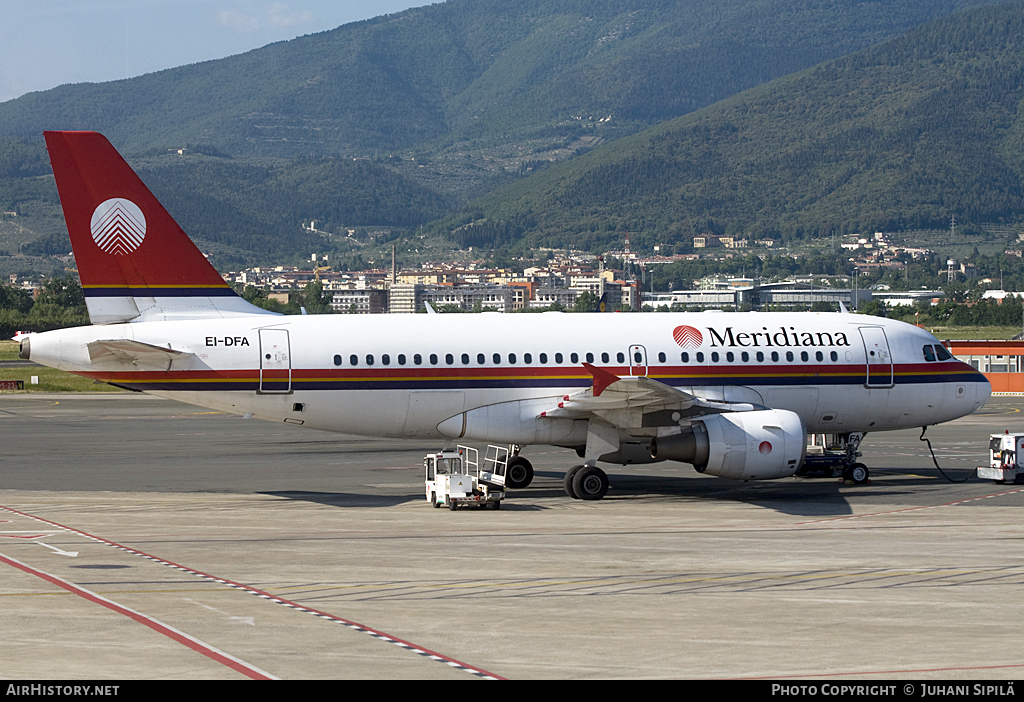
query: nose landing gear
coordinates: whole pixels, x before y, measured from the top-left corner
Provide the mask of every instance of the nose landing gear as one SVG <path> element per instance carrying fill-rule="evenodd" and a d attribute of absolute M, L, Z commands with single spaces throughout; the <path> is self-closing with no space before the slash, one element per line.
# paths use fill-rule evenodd
<path fill-rule="evenodd" d="M 841 470 L 843 480 L 859 485 L 870 483 L 870 473 L 867 466 L 857 460 L 862 454 L 858 449 L 865 434 L 860 431 L 847 434 L 813 435 L 815 440 L 819 435 L 826 440 L 820 445 L 813 443 L 809 447 L 799 474 L 804 475 L 816 471 L 822 471 L 826 477 L 831 477 L 836 470 Z"/>

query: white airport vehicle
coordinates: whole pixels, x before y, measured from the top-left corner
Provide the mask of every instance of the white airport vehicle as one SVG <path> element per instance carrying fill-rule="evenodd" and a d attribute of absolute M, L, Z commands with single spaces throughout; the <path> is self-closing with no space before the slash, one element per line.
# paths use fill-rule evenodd
<path fill-rule="evenodd" d="M 445 450 L 425 455 L 424 462 L 426 499 L 436 508 L 446 506 L 453 511 L 460 506 L 489 506 L 497 511 L 505 495 L 504 487 L 507 450 L 502 447 L 492 446 L 488 448 L 488 455 L 483 466 L 478 462 L 478 449 L 459 445 L 455 450 Z"/>
<path fill-rule="evenodd" d="M 990 461 L 988 466 L 978 466 L 977 473 L 979 478 L 993 480 L 998 483 L 1005 483 L 1024 484 L 1024 433 L 1011 433 L 1007 430 L 1002 434 L 990 434 L 989 447 Z"/>
<path fill-rule="evenodd" d="M 598 463 L 635 466 L 665 460 L 691 463 L 698 472 L 739 481 L 791 477 L 803 463 L 807 432 L 833 434 L 851 462 L 858 452 L 851 444 L 866 433 L 932 425 L 970 414 L 986 403 L 992 390 L 982 373 L 955 359 L 928 331 L 898 321 L 850 313 L 582 313 L 426 315 L 273 315 L 244 301 L 228 285 L 106 139 L 93 131 L 44 133 L 92 325 L 19 336 L 21 357 L 103 382 L 222 411 L 340 433 L 389 438 L 565 447 L 576 452 L 581 461 L 564 475 L 566 494 L 578 499 L 599 500 L 609 488 L 608 476 Z M 509 487 L 526 487 L 533 467 L 518 457 L 509 460 Z"/>

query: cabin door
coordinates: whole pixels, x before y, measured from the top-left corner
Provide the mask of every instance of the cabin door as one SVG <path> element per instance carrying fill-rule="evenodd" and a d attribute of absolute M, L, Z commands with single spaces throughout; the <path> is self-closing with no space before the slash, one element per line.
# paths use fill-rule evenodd
<path fill-rule="evenodd" d="M 861 327 L 859 330 L 864 344 L 866 356 L 866 375 L 865 386 L 871 388 L 888 388 L 894 386 L 893 362 L 883 327 Z"/>
<path fill-rule="evenodd" d="M 291 368 L 289 334 L 287 330 L 281 329 L 259 329 L 260 345 L 260 379 L 258 393 L 263 394 L 287 394 L 292 392 L 291 385 Z"/>

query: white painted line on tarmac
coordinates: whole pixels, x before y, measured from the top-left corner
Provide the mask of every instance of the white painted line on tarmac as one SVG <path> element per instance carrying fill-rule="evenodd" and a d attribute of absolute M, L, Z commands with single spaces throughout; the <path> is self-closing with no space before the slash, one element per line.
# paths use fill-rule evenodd
<path fill-rule="evenodd" d="M 65 551 L 57 547 L 49 545 L 40 541 L 34 541 L 38 544 L 52 550 L 58 555 L 62 555 L 72 557 L 78 557 L 78 551 Z"/>

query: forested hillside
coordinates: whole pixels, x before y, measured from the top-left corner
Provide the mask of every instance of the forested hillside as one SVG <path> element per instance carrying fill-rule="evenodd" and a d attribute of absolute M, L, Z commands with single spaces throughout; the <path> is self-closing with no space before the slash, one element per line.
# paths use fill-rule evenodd
<path fill-rule="evenodd" d="M 701 111 L 620 140 L 483 197 L 443 224 L 461 243 L 480 245 L 526 237 L 528 242 L 599 248 L 620 239 L 627 230 L 640 246 L 686 241 L 703 232 L 790 238 L 927 227 L 947 228 L 952 216 L 962 223 L 1018 222 L 1024 213 L 1024 3 L 974 9 L 924 26 L 891 41 L 753 89 Z"/>
<path fill-rule="evenodd" d="M 365 227 L 407 229 L 435 219 L 453 210 L 454 202 L 387 169 L 369 161 L 325 157 L 293 160 L 273 159 L 235 159 L 217 150 L 197 147 L 182 155 L 166 153 L 129 157 L 129 163 L 183 227 L 222 266 L 287 260 L 291 257 L 347 250 L 337 240 L 344 239 L 348 228 Z M 0 137 L 0 210 L 17 212 L 17 224 L 49 226 L 58 215 L 59 200 L 42 144 Z M 20 252 L 32 255 L 60 255 L 71 251 L 65 228 L 49 228 L 36 240 L 21 245 Z M 314 220 L 317 230 L 339 234 L 332 240 L 303 228 Z M 0 253 L 18 251 L 17 247 L 4 243 L 0 229 Z"/>
<path fill-rule="evenodd" d="M 368 153 L 474 140 L 491 145 L 597 124 L 600 117 L 609 135 L 623 134 L 698 109 L 752 86 L 887 39 L 925 21 L 992 0 L 904 0 L 900 2 L 839 0 L 621 0 L 605 3 L 582 0 L 452 0 L 273 44 L 244 54 L 109 83 L 67 85 L 0 104 L 0 135 L 37 137 L 43 129 L 90 129 L 103 132 L 120 148 L 130 151 L 208 142 L 237 155 L 283 156 Z"/>
<path fill-rule="evenodd" d="M 598 246 L 615 238 L 607 232 L 628 228 L 641 233 L 637 241 L 673 240 L 706 228 L 808 235 L 826 225 L 855 230 L 866 223 L 927 223 L 948 209 L 952 187 L 977 193 L 964 217 L 987 217 L 1016 210 L 1012 156 L 980 164 L 982 129 L 964 145 L 934 129 L 930 100 L 960 101 L 963 88 L 934 92 L 943 80 L 962 80 L 972 87 L 962 120 L 1006 116 L 1013 107 L 988 115 L 984 94 L 1008 79 L 967 64 L 918 57 L 919 71 L 899 57 L 875 58 L 875 69 L 840 62 L 714 108 L 691 121 L 673 122 L 619 146 L 615 139 L 701 108 L 754 86 L 885 40 L 931 19 L 997 0 L 671 0 L 451 0 L 271 45 L 245 54 L 108 83 L 67 85 L 0 104 L 0 207 L 16 215 L 0 215 L 0 253 L 66 254 L 67 246 L 40 135 L 44 129 L 100 130 L 126 155 L 190 234 L 213 251 L 221 265 L 270 260 L 311 247 L 337 250 L 301 227 L 311 220 L 336 235 L 353 226 L 409 229 L 454 211 L 461 202 L 528 175 L 539 182 L 481 202 L 435 229 L 468 246 L 512 242 L 527 234 L 532 242 Z M 913 164 L 927 173 L 905 176 L 906 158 L 884 151 L 895 125 L 922 150 Z M 934 181 L 944 182 L 943 203 L 923 203 Z M 940 159 L 961 154 L 966 182 Z M 549 175 L 543 170 L 569 158 L 572 166 Z M 167 155 L 167 148 L 193 147 L 185 157 Z M 817 86 L 799 98 L 785 97 L 803 85 Z M 869 194 L 886 182 L 889 200 Z M 345 241 L 342 252 L 363 245 Z"/>

